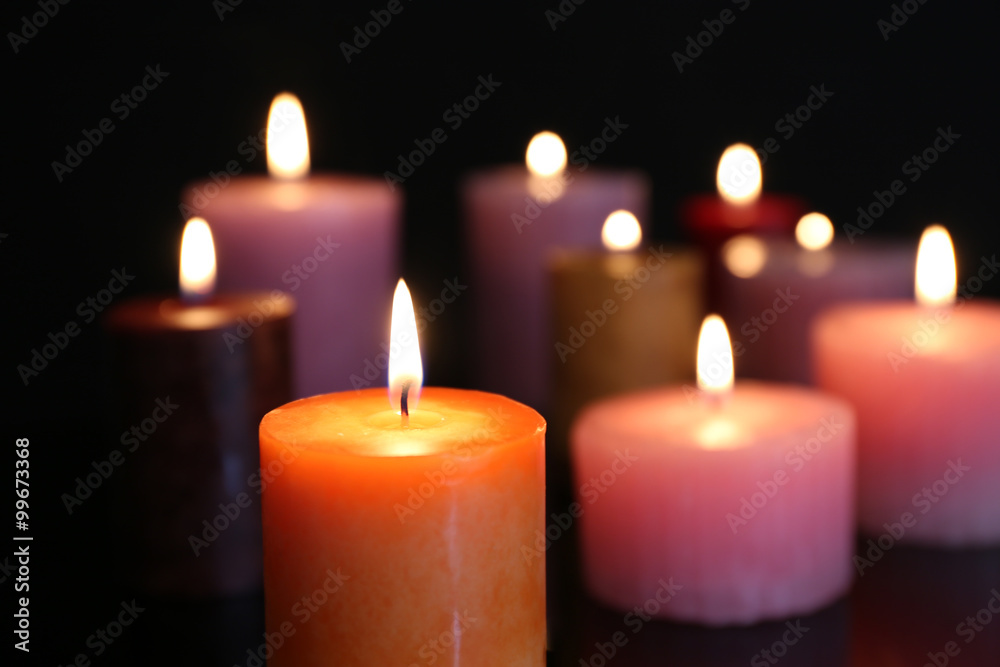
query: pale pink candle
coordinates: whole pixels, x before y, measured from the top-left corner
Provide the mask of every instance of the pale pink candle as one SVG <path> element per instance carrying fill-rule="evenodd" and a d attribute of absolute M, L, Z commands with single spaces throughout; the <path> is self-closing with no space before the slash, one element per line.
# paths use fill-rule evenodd
<path fill-rule="evenodd" d="M 850 400 L 857 412 L 859 441 L 859 524 L 884 550 L 900 540 L 931 545 L 970 546 L 1000 543 L 1000 351 L 1000 304 L 984 301 L 954 301 L 954 257 L 950 256 L 951 293 L 934 303 L 896 302 L 885 304 L 847 304 L 833 308 L 819 317 L 814 326 L 812 339 L 816 378 L 822 388 Z"/>
<path fill-rule="evenodd" d="M 511 165 L 471 174 L 464 182 L 462 193 L 470 256 L 470 294 L 475 293 L 476 340 L 487 353 L 476 355 L 478 384 L 484 389 L 507 395 L 542 410 L 548 404 L 553 353 L 548 319 L 547 266 L 551 250 L 560 247 L 601 248 L 601 230 L 608 215 L 619 208 L 631 211 L 641 221 L 648 220 L 649 183 L 645 175 L 636 171 L 612 171 L 588 165 L 585 171 L 574 165 L 567 169 L 565 148 L 555 135 L 543 133 L 562 155 L 550 165 L 544 163 L 546 156 L 541 152 L 542 167 L 539 176 L 522 166 Z"/>
<path fill-rule="evenodd" d="M 378 342 L 385 340 L 384 303 L 391 297 L 398 272 L 397 263 L 401 199 L 377 179 L 336 175 L 308 175 L 308 143 L 305 155 L 305 168 L 274 165 L 272 139 L 297 134 L 293 121 L 275 117 L 276 100 L 269 123 L 268 141 L 270 177 L 235 177 L 223 187 L 208 181 L 189 186 L 183 195 L 184 205 L 210 222 L 215 238 L 218 260 L 218 282 L 221 289 L 242 291 L 277 288 L 293 294 L 298 305 L 293 334 L 295 397 L 304 397 L 332 391 L 384 385 L 388 355 Z M 253 322 L 249 322 L 244 333 L 252 336 Z M 300 138 L 305 141 L 304 118 Z M 261 303 L 262 314 L 269 304 Z"/>
<path fill-rule="evenodd" d="M 625 395 L 592 404 L 581 414 L 572 431 L 572 451 L 578 497 L 585 582 L 593 597 L 624 612 L 639 607 L 652 616 L 713 625 L 742 624 L 812 612 L 841 596 L 851 583 L 854 530 L 854 416 L 845 401 L 793 386 L 745 382 L 732 387 L 732 360 L 704 343 L 712 317 L 706 320 L 699 346 L 699 384 L 705 391 L 679 386 Z M 727 384 L 712 384 L 714 376 L 726 376 Z M 674 594 L 664 603 L 670 585 Z"/>

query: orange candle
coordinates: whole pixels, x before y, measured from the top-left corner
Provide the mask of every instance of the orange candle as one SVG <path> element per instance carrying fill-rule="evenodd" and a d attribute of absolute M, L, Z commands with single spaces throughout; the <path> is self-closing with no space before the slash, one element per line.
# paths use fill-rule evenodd
<path fill-rule="evenodd" d="M 544 526 L 544 419 L 532 409 L 499 395 L 438 387 L 419 391 L 419 367 L 414 378 L 391 381 L 389 402 L 383 389 L 336 393 L 294 401 L 267 414 L 260 426 L 267 636 L 259 654 L 271 667 L 321 665 L 545 665 L 545 559 L 524 557 L 522 546 L 530 546 Z M 416 347 L 415 324 L 412 335 L 391 336 L 394 348 Z"/>

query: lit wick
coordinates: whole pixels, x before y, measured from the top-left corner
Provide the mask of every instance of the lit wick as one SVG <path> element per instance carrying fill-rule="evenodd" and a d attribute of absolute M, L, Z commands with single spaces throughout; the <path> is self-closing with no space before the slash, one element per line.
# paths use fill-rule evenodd
<path fill-rule="evenodd" d="M 401 426 L 406 429 L 409 425 L 408 395 L 411 385 L 411 381 L 403 381 L 401 388 L 401 399 L 400 403 L 401 411 Z"/>

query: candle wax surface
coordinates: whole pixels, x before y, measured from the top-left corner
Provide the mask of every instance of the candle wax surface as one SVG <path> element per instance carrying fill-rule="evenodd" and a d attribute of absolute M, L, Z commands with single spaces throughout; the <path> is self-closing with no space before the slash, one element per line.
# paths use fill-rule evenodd
<path fill-rule="evenodd" d="M 843 305 L 826 311 L 814 324 L 812 335 L 816 380 L 823 389 L 850 400 L 857 410 L 859 427 L 859 523 L 866 533 L 879 536 L 908 513 L 904 541 L 956 546 L 1000 543 L 1000 409 L 1000 303 L 962 300 L 951 307 L 927 308 L 910 301 Z"/>
<path fill-rule="evenodd" d="M 812 611 L 838 598 L 851 582 L 854 529 L 854 421 L 851 409 L 841 400 L 792 386 L 739 382 L 729 398 L 715 401 L 691 388 L 676 387 L 629 394 L 593 404 L 583 411 L 572 432 L 574 467 L 582 510 L 581 527 L 585 579 L 594 597 L 625 611 L 656 597 L 664 581 L 683 587 L 666 603 L 658 605 L 658 616 L 717 625 L 750 623 Z"/>
<path fill-rule="evenodd" d="M 449 639 L 449 651 L 433 654 L 438 665 L 545 665 L 545 552 L 524 555 L 544 525 L 544 421 L 536 411 L 501 396 L 479 392 L 425 387 L 418 405 L 410 410 L 410 426 L 404 429 L 383 388 L 323 395 L 297 401 L 270 412 L 261 423 L 261 473 L 269 476 L 263 496 L 266 621 L 270 633 L 289 622 L 296 632 L 269 662 L 269 666 L 421 664 L 430 642 Z M 296 605 L 333 577 L 327 600 L 307 622 L 298 622 Z"/>

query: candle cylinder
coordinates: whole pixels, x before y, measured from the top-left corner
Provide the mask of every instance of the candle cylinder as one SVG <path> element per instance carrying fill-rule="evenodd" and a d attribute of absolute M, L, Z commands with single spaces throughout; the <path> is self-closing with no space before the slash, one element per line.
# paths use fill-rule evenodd
<path fill-rule="evenodd" d="M 123 436 L 124 478 L 116 510 L 124 547 L 127 578 L 133 586 L 153 594 L 193 596 L 232 594 L 260 588 L 262 567 L 260 508 L 252 482 L 257 477 L 259 456 L 255 441 L 255 428 L 265 413 L 291 398 L 290 359 L 291 319 L 295 303 L 286 293 L 278 292 L 216 296 L 199 305 L 187 305 L 176 299 L 145 298 L 130 300 L 110 309 L 104 321 L 112 351 L 114 379 L 119 391 L 122 423 L 132 426 Z"/>
<path fill-rule="evenodd" d="M 657 389 L 607 399 L 586 407 L 575 423 L 571 436 L 580 521 L 584 579 L 592 596 L 623 612 L 639 607 L 658 617 L 713 625 L 746 624 L 811 612 L 835 600 L 847 590 L 852 576 L 851 554 L 854 546 L 854 416 L 844 401 L 793 386 L 740 382 L 728 397 L 701 395 L 689 386 Z"/>
<path fill-rule="evenodd" d="M 377 179 L 315 174 L 301 181 L 282 181 L 275 178 L 247 176 L 233 179 L 223 187 L 207 181 L 189 186 L 183 196 L 185 209 L 206 218 L 212 226 L 218 263 L 218 286 L 227 291 L 282 289 L 294 295 L 298 305 L 294 333 L 294 395 L 299 397 L 385 382 L 383 377 L 370 377 L 364 361 L 379 358 L 386 325 L 383 306 L 397 280 L 398 226 L 402 199 Z"/>
<path fill-rule="evenodd" d="M 1000 417 L 995 405 L 1000 392 L 1000 303 L 961 301 L 951 307 L 925 307 L 909 301 L 884 304 L 842 304 L 820 315 L 813 327 L 812 342 L 816 378 L 819 386 L 850 401 L 857 409 L 859 429 L 859 524 L 870 536 L 888 534 L 886 541 L 890 546 L 899 540 L 956 547 L 1000 543 L 1000 449 L 997 445 Z"/>
<path fill-rule="evenodd" d="M 267 663 L 272 666 L 353 665 L 545 665 L 545 557 L 525 557 L 524 552 L 544 527 L 544 420 L 533 410 L 504 397 L 478 392 L 430 387 L 423 390 L 418 409 L 410 409 L 408 428 L 402 427 L 400 414 L 389 408 L 385 390 L 370 389 L 318 396 L 293 402 L 269 413 L 260 425 L 261 467 L 270 480 L 264 490 L 266 629 L 284 638 Z"/>
<path fill-rule="evenodd" d="M 509 166 L 471 174 L 463 184 L 462 192 L 471 259 L 470 293 L 476 293 L 475 309 L 476 339 L 490 353 L 477 355 L 475 359 L 480 385 L 544 410 L 551 391 L 548 292 L 546 288 L 546 269 L 550 252 L 557 247 L 600 247 L 601 229 L 608 214 L 618 209 L 628 209 L 641 220 L 647 220 L 650 183 L 642 172 L 600 170 L 592 166 L 584 172 L 563 174 L 546 179 L 531 175 L 525 167 Z M 526 367 L 534 370 L 531 374 L 522 372 Z"/>
<path fill-rule="evenodd" d="M 760 379 L 810 384 L 812 380 L 809 347 L 809 327 L 818 313 L 834 304 L 847 301 L 906 298 L 913 292 L 914 254 L 909 244 L 868 244 L 855 246 L 836 243 L 820 250 L 806 250 L 793 241 L 753 238 L 726 246 L 721 251 L 718 306 L 720 314 L 731 325 L 734 351 L 740 376 Z"/>
<path fill-rule="evenodd" d="M 557 447 L 561 456 L 568 458 L 567 437 L 571 421 L 582 406 L 604 396 L 662 384 L 694 381 L 693 363 L 698 331 L 704 312 L 702 285 L 704 277 L 702 256 L 694 250 L 660 245 L 651 246 L 644 251 L 611 253 L 593 250 L 555 250 L 548 266 L 552 320 L 550 339 L 554 341 L 550 354 L 553 371 L 552 412 L 549 441 Z"/>

